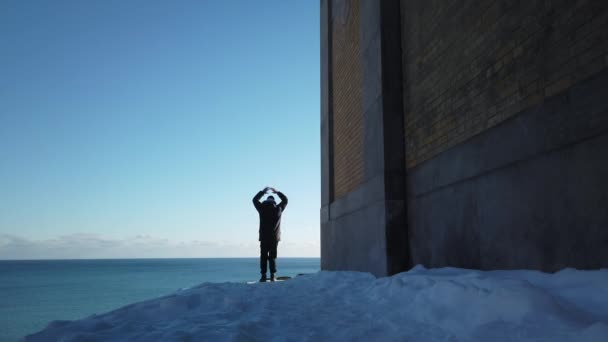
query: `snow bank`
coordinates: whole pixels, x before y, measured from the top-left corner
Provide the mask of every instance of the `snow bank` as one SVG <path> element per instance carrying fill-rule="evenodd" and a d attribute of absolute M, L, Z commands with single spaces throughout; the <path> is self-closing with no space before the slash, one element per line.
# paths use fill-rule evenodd
<path fill-rule="evenodd" d="M 312 340 L 429 341 L 608 341 L 608 270 L 590 271 L 564 270 L 555 274 L 548 274 L 535 271 L 496 271 L 486 272 L 452 268 L 428 269 L 418 266 L 410 271 L 390 277 L 377 279 L 370 274 L 354 272 L 321 272 L 278 283 L 247 284 L 233 283 L 207 283 L 160 298 L 129 305 L 111 312 L 75 321 L 54 321 L 43 331 L 26 337 L 25 341 L 110 341 L 271 340 L 308 341 Z"/>

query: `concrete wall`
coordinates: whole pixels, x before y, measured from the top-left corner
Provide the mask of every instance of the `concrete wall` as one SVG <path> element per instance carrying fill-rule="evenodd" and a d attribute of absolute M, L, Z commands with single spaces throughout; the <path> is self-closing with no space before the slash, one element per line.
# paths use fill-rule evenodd
<path fill-rule="evenodd" d="M 553 271 L 567 266 L 582 268 L 608 267 L 608 158 L 608 1 L 556 1 L 331 0 L 322 0 L 321 111 L 322 166 L 321 269 L 369 271 L 379 276 L 400 272 L 415 264 L 480 268 L 534 268 Z M 334 69 L 360 65 L 359 88 Z M 347 63 L 337 62 L 335 49 L 354 45 Z M 336 31 L 336 21 L 347 24 L 350 35 Z M 344 133 L 350 124 L 358 134 Z M 357 168 L 344 162 L 358 160 Z M 356 6 L 357 17 L 348 17 Z M 346 179 L 349 186 L 335 186 Z M 349 142 L 338 148 L 337 141 Z"/>
<path fill-rule="evenodd" d="M 410 1 L 402 0 L 401 5 L 402 24 L 404 111 L 408 197 L 408 229 L 412 263 L 436 267 L 445 265 L 486 269 L 501 268 L 534 268 L 551 271 L 565 267 L 594 268 L 608 265 L 608 180 L 604 176 L 608 170 L 608 75 L 608 1 Z"/>
<path fill-rule="evenodd" d="M 321 268 L 329 270 L 352 270 L 369 271 L 377 275 L 386 275 L 403 270 L 407 264 L 405 217 L 405 160 L 403 138 L 400 36 L 387 35 L 385 30 L 390 27 L 389 32 L 400 32 L 398 1 L 380 2 L 373 0 L 348 1 L 344 0 L 325 1 L 321 3 L 321 28 L 322 106 L 321 111 L 322 181 L 321 236 Z M 341 78 L 349 75 L 335 69 L 340 66 L 335 48 L 348 46 L 347 65 L 351 65 L 355 57 L 361 67 L 361 87 L 357 89 L 356 84 L 339 90 L 337 86 Z M 330 43 L 341 30 L 344 37 L 352 37 L 353 46 Z M 354 99 L 361 105 L 353 109 L 335 98 L 338 91 L 344 92 L 339 97 Z M 356 159 L 346 156 L 358 149 L 362 167 L 348 167 L 357 163 Z M 351 177 L 357 181 L 349 180 L 348 191 L 343 191 L 342 181 Z M 341 138 L 350 143 L 344 146 L 337 147 Z M 347 129 L 350 124 L 352 129 L 361 129 L 355 135 Z M 355 112 L 361 109 L 360 122 Z M 347 134 L 337 138 L 335 134 Z"/>
<path fill-rule="evenodd" d="M 552 271 L 566 267 L 587 268 L 608 267 L 608 133 L 608 70 L 603 72 L 543 102 L 408 171 L 410 242 L 413 262 L 431 267 L 452 266 L 483 269 L 530 268 Z M 590 123 L 582 119 L 600 114 L 602 118 Z"/>

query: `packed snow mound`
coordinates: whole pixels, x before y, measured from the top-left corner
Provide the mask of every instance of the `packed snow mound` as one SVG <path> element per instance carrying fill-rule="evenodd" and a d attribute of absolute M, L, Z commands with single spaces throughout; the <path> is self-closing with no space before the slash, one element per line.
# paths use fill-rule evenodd
<path fill-rule="evenodd" d="M 163 297 L 129 305 L 111 312 L 75 321 L 56 321 L 40 332 L 26 337 L 24 341 L 195 341 L 200 340 L 227 341 L 267 341 L 271 340 L 308 341 L 328 340 L 403 341 L 608 341 L 608 270 L 584 271 L 568 269 L 552 274 L 535 271 L 481 271 L 451 268 L 429 269 L 418 266 L 411 270 L 391 277 L 377 278 L 367 273 L 351 272 L 321 272 L 278 283 L 243 284 L 239 283 L 207 283 Z"/>

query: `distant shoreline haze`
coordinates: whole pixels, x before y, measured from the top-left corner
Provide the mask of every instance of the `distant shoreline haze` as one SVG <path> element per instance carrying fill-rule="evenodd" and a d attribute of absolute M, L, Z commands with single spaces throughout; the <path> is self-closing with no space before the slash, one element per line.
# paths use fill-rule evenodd
<path fill-rule="evenodd" d="M 140 260 L 205 260 L 209 259 L 213 260 L 215 259 L 219 260 L 228 259 L 252 259 L 259 260 L 259 256 L 243 257 L 233 257 L 227 256 L 229 257 L 168 257 L 164 258 L 152 257 L 145 257 L 139 258 L 135 257 L 131 258 L 81 258 L 59 259 L 38 259 L 34 258 L 30 259 L 0 259 L 0 263 L 5 261 L 9 262 L 30 261 L 103 261 L 126 260 L 131 260 L 135 261 Z M 290 256 L 286 257 L 282 257 L 281 259 L 320 259 L 320 257 L 296 256 Z"/>
<path fill-rule="evenodd" d="M 94 260 L 113 259 L 150 259 L 201 258 L 246 258 L 259 256 L 259 242 L 253 237 L 250 242 L 210 241 L 193 240 L 187 241 L 177 241 L 149 236 L 138 236 L 127 238 L 112 238 L 100 235 L 90 234 L 79 234 L 65 235 L 50 239 L 38 240 L 26 239 L 16 235 L 0 234 L 0 260 L 61 260 L 84 259 Z M 314 258 L 320 255 L 319 241 L 306 241 L 296 242 L 288 240 L 289 232 L 285 232 L 286 239 L 280 242 L 279 258 L 292 257 L 307 257 Z"/>

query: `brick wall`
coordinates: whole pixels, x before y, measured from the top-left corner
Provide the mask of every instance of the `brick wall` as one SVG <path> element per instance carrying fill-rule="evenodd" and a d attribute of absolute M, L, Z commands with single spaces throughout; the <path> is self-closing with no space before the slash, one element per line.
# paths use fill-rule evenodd
<path fill-rule="evenodd" d="M 454 1 L 435 0 L 425 1 L 401 1 L 405 129 L 406 149 L 406 167 L 411 168 L 449 148 L 491 127 L 595 74 L 608 67 L 608 1 L 596 0 L 558 0 L 550 1 L 526 0 L 478 1 L 474 0 Z M 590 112 L 579 119 L 587 125 L 603 118 Z M 344 41 L 335 36 L 334 46 L 341 42 L 356 45 L 352 39 Z M 334 80 L 334 95 L 343 86 Z M 344 112 L 335 111 L 336 118 L 346 118 Z M 335 70 L 341 66 L 334 65 Z M 334 100 L 347 98 L 343 96 Z"/>
<path fill-rule="evenodd" d="M 359 17 L 359 1 L 334 1 L 332 11 L 332 68 L 333 128 L 334 198 L 339 198 L 350 192 L 363 182 L 363 146 L 361 92 L 361 81 L 362 76 L 359 39 L 360 34 Z"/>

